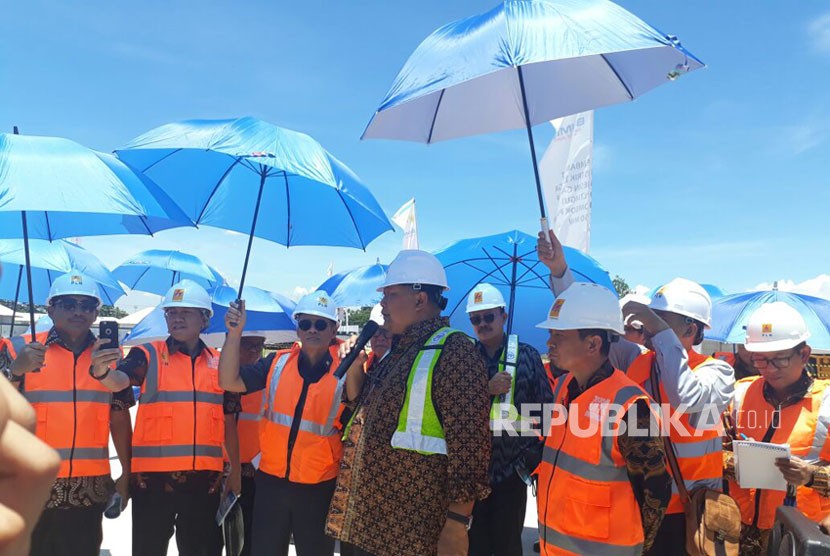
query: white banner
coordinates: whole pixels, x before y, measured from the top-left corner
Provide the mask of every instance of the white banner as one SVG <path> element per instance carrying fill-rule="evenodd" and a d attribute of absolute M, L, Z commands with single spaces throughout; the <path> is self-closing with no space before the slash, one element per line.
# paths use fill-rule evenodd
<path fill-rule="evenodd" d="M 403 229 L 404 234 L 403 243 L 403 249 L 419 249 L 419 244 L 417 230 L 415 199 L 413 198 L 403 204 L 391 218 L 394 223 Z"/>
<path fill-rule="evenodd" d="M 593 110 L 561 118 L 551 121 L 556 135 L 542 157 L 539 167 L 541 181 L 549 220 L 555 233 L 563 244 L 588 253 L 590 242 L 592 191 L 593 124 Z"/>

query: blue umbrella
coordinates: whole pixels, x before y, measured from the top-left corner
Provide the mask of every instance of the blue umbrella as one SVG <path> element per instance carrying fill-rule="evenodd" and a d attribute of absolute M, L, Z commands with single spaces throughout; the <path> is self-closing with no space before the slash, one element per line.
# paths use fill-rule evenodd
<path fill-rule="evenodd" d="M 704 65 L 672 37 L 665 35 L 609 0 L 508 0 L 487 12 L 445 25 L 428 36 L 410 56 L 365 130 L 363 137 L 397 139 L 427 143 L 508 129 L 526 129 L 531 151 L 541 215 L 546 218 L 531 126 L 570 114 L 632 100 L 656 87 Z"/>
<path fill-rule="evenodd" d="M 367 244 L 392 226 L 376 200 L 353 172 L 309 136 L 252 118 L 224 120 L 194 120 L 164 125 L 147 132 L 116 152 L 120 159 L 153 179 L 179 203 L 196 223 L 248 233 L 249 239 L 240 282 L 240 293 L 244 286 L 253 237 L 259 237 L 286 245 L 316 245 L 347 246 L 365 249 Z M 261 210 L 265 218 L 258 220 Z"/>
<path fill-rule="evenodd" d="M 65 240 L 58 240 L 54 242 L 33 239 L 29 241 L 33 286 L 32 290 L 36 300 L 45 301 L 52 283 L 55 278 L 71 271 L 78 271 L 98 283 L 104 304 L 113 305 L 125 293 L 115 276 L 105 266 L 101 261 L 90 252 L 75 244 Z M 0 258 L 5 272 L 0 277 L 0 298 L 9 300 L 13 299 L 16 307 L 20 297 L 21 286 L 28 288 L 25 272 L 25 248 L 22 240 L 0 240 Z"/>
<path fill-rule="evenodd" d="M 383 285 L 388 265 L 377 264 L 360 267 L 341 273 L 333 275 L 315 289 L 329 294 L 337 307 L 353 307 L 358 306 L 362 307 L 371 306 L 379 302 L 382 297 L 382 293 L 376 290 Z"/>
<path fill-rule="evenodd" d="M 743 343 L 745 339 L 745 326 L 751 314 L 763 304 L 778 301 L 783 301 L 797 310 L 803 317 L 811 333 L 808 343 L 813 349 L 830 350 L 830 300 L 797 293 L 774 290 L 745 292 L 725 296 L 713 301 L 712 328 L 705 332 L 706 339 L 727 343 Z"/>
<path fill-rule="evenodd" d="M 196 256 L 173 250 L 154 250 L 138 253 L 114 269 L 113 274 L 130 289 L 152 293 L 163 296 L 171 286 L 183 279 L 190 279 L 207 290 L 225 283 L 224 279 L 217 271 L 206 264 Z"/>
<path fill-rule="evenodd" d="M 247 314 L 245 331 L 261 333 L 269 343 L 292 341 L 296 339 L 296 324 L 291 316 L 296 304 L 282 295 L 249 286 L 245 291 Z M 230 303 L 237 298 L 237 291 L 229 286 L 221 286 L 211 291 L 214 314 L 208 327 L 202 334 L 203 339 L 208 345 L 219 347 L 223 344 L 225 333 L 224 317 Z M 159 306 L 141 320 L 124 339 L 124 345 L 135 345 L 150 341 L 167 338 L 168 332 L 163 310 Z"/>
<path fill-rule="evenodd" d="M 0 238 L 23 238 L 30 308 L 30 323 L 34 329 L 33 304 L 29 238 L 51 240 L 75 236 L 121 234 L 150 234 L 163 229 L 194 224 L 164 192 L 148 179 L 135 173 L 111 155 L 95 152 L 67 139 L 17 135 L 17 127 L 14 134 L 0 134 Z"/>
<path fill-rule="evenodd" d="M 449 300 L 447 312 L 453 326 L 472 335 L 473 331 L 466 313 L 467 296 L 478 283 L 487 282 L 499 289 L 506 301 L 509 314 L 508 330 L 519 335 L 521 340 L 543 351 L 547 336 L 547 332 L 534 326 L 543 320 L 554 298 L 550 288 L 548 269 L 536 257 L 536 237 L 515 230 L 505 233 L 459 241 L 435 253 L 446 270 L 450 290 L 445 294 Z M 564 247 L 566 258 L 576 280 L 601 284 L 616 293 L 608 273 L 595 259 L 575 249 Z"/>

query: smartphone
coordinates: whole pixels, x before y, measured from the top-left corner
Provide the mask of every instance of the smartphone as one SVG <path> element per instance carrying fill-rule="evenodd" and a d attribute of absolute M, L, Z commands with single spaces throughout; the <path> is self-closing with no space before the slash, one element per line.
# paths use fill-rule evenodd
<path fill-rule="evenodd" d="M 222 499 L 218 508 L 215 518 L 218 526 L 222 526 L 226 517 L 239 499 L 238 495 L 231 491 Z"/>
<path fill-rule="evenodd" d="M 101 321 L 99 325 L 99 338 L 102 339 L 108 340 L 108 342 L 101 345 L 101 349 L 118 348 L 119 346 L 119 326 L 117 321 Z"/>

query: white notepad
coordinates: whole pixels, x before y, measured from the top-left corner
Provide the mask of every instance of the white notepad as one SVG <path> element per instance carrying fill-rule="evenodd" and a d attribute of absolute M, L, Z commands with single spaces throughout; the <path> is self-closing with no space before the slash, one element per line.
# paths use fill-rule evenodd
<path fill-rule="evenodd" d="M 775 444 L 753 441 L 733 441 L 733 449 L 735 456 L 735 466 L 737 483 L 743 488 L 749 488 L 786 491 L 787 484 L 781 472 L 775 465 L 775 459 L 780 458 L 789 458 L 791 454 L 789 444 Z"/>

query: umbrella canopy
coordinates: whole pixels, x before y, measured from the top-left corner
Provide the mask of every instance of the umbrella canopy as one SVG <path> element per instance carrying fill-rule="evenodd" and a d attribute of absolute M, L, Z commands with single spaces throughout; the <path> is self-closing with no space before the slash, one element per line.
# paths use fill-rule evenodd
<path fill-rule="evenodd" d="M 739 293 L 725 296 L 713 301 L 712 328 L 705 332 L 706 339 L 727 343 L 743 343 L 745 339 L 745 326 L 752 313 L 765 303 L 780 301 L 784 302 L 796 309 L 804 319 L 811 334 L 808 344 L 814 349 L 823 350 L 830 350 L 830 300 L 797 293 L 774 290 Z"/>
<path fill-rule="evenodd" d="M 137 254 L 114 269 L 113 274 L 130 289 L 162 295 L 166 293 L 170 287 L 183 279 L 190 279 L 206 289 L 210 289 L 224 284 L 225 280 L 217 271 L 206 264 L 196 256 L 174 250 L 149 250 Z"/>
<path fill-rule="evenodd" d="M 240 286 L 243 290 L 252 238 L 256 236 L 285 245 L 324 245 L 363 248 L 379 235 L 393 228 L 377 201 L 352 171 L 309 136 L 249 117 L 224 120 L 194 120 L 164 125 L 147 132 L 116 152 L 120 159 L 151 178 L 179 203 L 196 223 L 250 234 Z M 258 220 L 261 211 L 265 217 Z"/>
<path fill-rule="evenodd" d="M 362 307 L 371 306 L 379 302 L 384 294 L 376 290 L 383 285 L 388 265 L 377 264 L 360 267 L 341 273 L 333 275 L 315 289 L 328 293 L 337 307 L 353 307 L 358 306 Z"/>
<path fill-rule="evenodd" d="M 546 351 L 547 332 L 534 326 L 543 321 L 554 298 L 550 288 L 548 269 L 536 257 L 536 237 L 516 230 L 505 233 L 459 241 L 435 253 L 446 270 L 450 290 L 444 294 L 450 300 L 445 314 L 449 316 L 452 326 L 474 335 L 466 313 L 467 296 L 478 283 L 487 282 L 496 287 L 504 296 L 509 314 L 508 329 L 519 336 L 521 341 L 531 344 L 542 352 Z M 615 292 L 611 279 L 607 271 L 603 269 L 595 259 L 575 249 L 564 247 L 566 258 L 576 280 L 600 284 Z"/>
<path fill-rule="evenodd" d="M 44 303 L 48 295 L 53 279 L 72 271 L 78 271 L 98 283 L 104 305 L 113 305 L 125 293 L 115 276 L 110 271 L 95 255 L 74 243 L 64 240 L 51 242 L 44 240 L 30 240 L 29 245 L 32 270 L 33 292 L 36 303 Z M 8 300 L 19 300 L 21 292 L 27 291 L 24 245 L 22 240 L 0 240 L 0 258 L 4 271 L 0 277 L 0 298 Z"/>
<path fill-rule="evenodd" d="M 607 0 L 509 0 L 484 13 L 445 25 L 428 36 L 410 56 L 365 130 L 363 137 L 397 139 L 427 143 L 504 130 L 526 128 L 529 137 L 542 216 L 544 209 L 531 130 L 531 126 L 564 116 L 613 104 L 630 101 L 656 87 L 704 65 L 673 38 L 663 34 L 621 7 Z"/>
<path fill-rule="evenodd" d="M 296 324 L 291 317 L 295 303 L 281 295 L 249 286 L 245 291 L 247 314 L 245 331 L 261 333 L 268 343 L 286 342 L 296 340 Z M 237 298 L 237 291 L 229 286 L 221 286 L 211 291 L 214 314 L 202 337 L 206 344 L 212 347 L 219 347 L 223 345 L 226 331 L 224 317 L 230 303 Z M 123 344 L 129 346 L 166 338 L 168 332 L 163 310 L 158 306 L 138 323 L 124 340 Z"/>
<path fill-rule="evenodd" d="M 51 240 L 75 236 L 121 234 L 152 234 L 158 230 L 194 224 L 161 189 L 145 177 L 137 174 L 111 155 L 95 152 L 67 139 L 52 137 L 21 136 L 16 134 L 0 134 L 0 238 L 23 238 L 30 313 L 30 327 L 35 329 L 29 243 L 30 239 Z"/>

